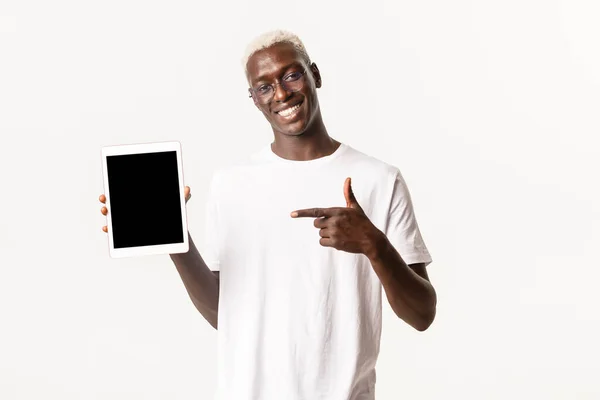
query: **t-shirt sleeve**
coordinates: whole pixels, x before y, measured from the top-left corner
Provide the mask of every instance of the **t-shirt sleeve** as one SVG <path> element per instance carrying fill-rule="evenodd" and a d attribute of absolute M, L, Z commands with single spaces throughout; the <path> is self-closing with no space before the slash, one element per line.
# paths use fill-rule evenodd
<path fill-rule="evenodd" d="M 208 189 L 205 212 L 204 241 L 204 245 L 202 249 L 201 255 L 207 266 L 214 271 L 220 271 L 220 259 L 219 224 L 219 209 L 216 174 L 212 179 Z"/>
<path fill-rule="evenodd" d="M 424 263 L 428 265 L 433 261 L 422 237 L 416 218 L 411 197 L 405 181 L 399 170 L 396 170 L 394 178 L 392 194 L 388 216 L 387 228 L 385 233 L 388 239 L 398 252 L 407 265 L 418 263 Z"/>

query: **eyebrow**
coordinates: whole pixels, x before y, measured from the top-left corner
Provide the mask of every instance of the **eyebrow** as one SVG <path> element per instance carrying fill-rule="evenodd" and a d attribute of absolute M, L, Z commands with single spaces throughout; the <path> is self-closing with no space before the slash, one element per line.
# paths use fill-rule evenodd
<path fill-rule="evenodd" d="M 282 71 L 284 71 L 292 67 L 296 67 L 296 66 L 300 67 L 302 66 L 301 62 L 297 61 L 295 61 L 279 69 L 275 74 L 277 75 L 281 75 Z M 274 74 L 268 74 L 268 73 L 260 76 L 256 79 L 253 82 L 258 83 L 264 80 L 268 77 Z"/>

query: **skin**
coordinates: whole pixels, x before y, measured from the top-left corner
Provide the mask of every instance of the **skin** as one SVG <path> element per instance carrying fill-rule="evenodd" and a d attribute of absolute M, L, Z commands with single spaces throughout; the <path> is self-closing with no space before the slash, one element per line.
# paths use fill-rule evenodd
<path fill-rule="evenodd" d="M 202 258 L 196 246 L 188 232 L 189 245 L 189 249 L 188 253 L 172 254 L 170 256 L 179 274 L 191 300 L 195 307 L 213 328 L 217 329 L 218 325 L 219 278 L 219 272 L 210 270 Z M 191 197 L 191 190 L 189 186 L 186 186 L 184 192 L 186 204 Z M 102 206 L 100 211 L 104 216 L 108 216 L 108 210 L 106 206 Z M 98 198 L 102 204 L 106 204 L 106 196 L 103 194 Z M 102 231 L 108 232 L 107 226 L 103 226 Z"/>
<path fill-rule="evenodd" d="M 313 63 L 309 65 L 303 56 L 296 51 L 293 46 L 284 43 L 275 45 L 257 52 L 248 60 L 246 76 L 250 87 L 256 87 L 262 83 L 280 83 L 282 77 L 293 71 L 307 70 L 306 77 L 307 81 L 302 90 L 292 93 L 286 92 L 281 85 L 275 86 L 275 93 L 271 103 L 264 105 L 255 103 L 256 107 L 265 117 L 271 126 L 274 136 L 272 147 L 273 152 L 279 156 L 286 159 L 304 161 L 318 158 L 332 154 L 341 144 L 329 136 L 323 121 L 317 95 L 317 89 L 322 86 L 322 79 L 317 65 Z M 299 103 L 302 103 L 297 117 L 291 122 L 285 122 L 275 112 Z"/>
<path fill-rule="evenodd" d="M 363 254 L 368 258 L 384 289 L 388 300 L 395 314 L 409 325 L 420 331 L 426 330 L 435 319 L 437 298 L 435 290 L 430 281 L 424 264 L 407 264 L 382 232 L 374 226 L 356 200 L 351 188 L 351 179 L 347 178 L 343 185 L 346 207 L 314 208 L 291 211 L 291 218 L 313 218 L 315 228 L 320 230 L 320 245 L 347 252 Z M 276 85 L 274 97 L 269 104 L 255 104 L 272 128 L 274 140 L 271 146 L 274 153 L 283 158 L 291 160 L 304 161 L 331 155 L 341 144 L 329 136 L 322 117 L 316 90 L 322 86 L 322 79 L 318 67 L 313 63 L 309 64 L 290 44 L 282 43 L 256 52 L 247 62 L 247 78 L 250 88 L 266 83 L 280 83 L 282 78 L 290 72 L 306 69 L 306 82 L 302 90 L 292 93 L 287 91 L 280 85 Z M 170 255 L 193 303 L 206 320 L 216 329 L 218 324 L 219 275 L 208 268 L 190 237 L 190 252 Z M 284 119 L 276 112 L 301 103 L 300 109 L 292 119 Z M 190 187 L 185 187 L 186 203 L 191 196 Z M 102 215 L 108 215 L 107 207 L 101 207 Z M 105 203 L 105 195 L 100 195 L 100 202 Z M 102 228 L 107 233 L 107 226 Z"/>
<path fill-rule="evenodd" d="M 325 247 L 332 247 L 340 251 L 363 254 L 368 258 L 375 272 L 383 285 L 387 298 L 395 314 L 411 326 L 420 331 L 425 331 L 432 323 L 435 317 L 437 298 L 435 290 L 429 280 L 425 266 L 423 263 L 407 265 L 383 232 L 374 226 L 356 200 L 351 187 L 351 178 L 346 178 L 343 189 L 347 207 L 315 208 L 292 211 L 291 218 L 314 218 L 314 225 L 319 231 L 321 245 Z"/>

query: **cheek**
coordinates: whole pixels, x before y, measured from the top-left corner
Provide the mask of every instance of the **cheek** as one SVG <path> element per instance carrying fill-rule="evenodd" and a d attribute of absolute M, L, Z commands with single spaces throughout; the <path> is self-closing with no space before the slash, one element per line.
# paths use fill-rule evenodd
<path fill-rule="evenodd" d="M 262 107 L 258 107 L 259 111 L 268 119 L 270 119 L 271 116 L 269 111 L 266 109 Z"/>
<path fill-rule="evenodd" d="M 316 110 L 318 106 L 318 102 L 316 94 L 316 91 L 315 91 L 306 95 L 306 98 L 309 99 L 310 110 L 312 111 Z"/>

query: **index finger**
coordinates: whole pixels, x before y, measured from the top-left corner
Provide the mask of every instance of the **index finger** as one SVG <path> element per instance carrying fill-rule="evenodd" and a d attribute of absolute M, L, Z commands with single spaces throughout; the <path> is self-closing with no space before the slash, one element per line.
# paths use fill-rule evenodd
<path fill-rule="evenodd" d="M 310 217 L 314 218 L 329 217 L 336 215 L 339 211 L 339 208 L 312 208 L 308 209 L 297 210 L 291 213 L 291 215 L 294 218 Z"/>

